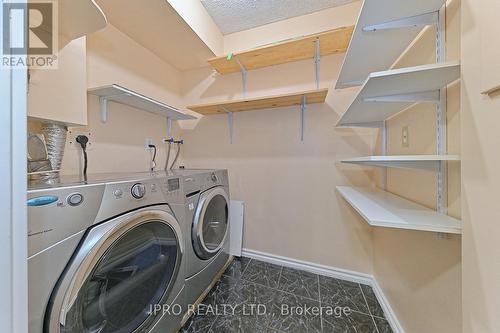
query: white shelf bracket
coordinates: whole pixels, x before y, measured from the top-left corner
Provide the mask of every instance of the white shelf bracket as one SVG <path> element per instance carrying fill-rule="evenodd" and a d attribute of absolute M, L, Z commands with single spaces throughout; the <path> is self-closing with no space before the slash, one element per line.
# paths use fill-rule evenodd
<path fill-rule="evenodd" d="M 368 97 L 362 98 L 366 102 L 425 102 L 439 102 L 440 98 L 440 94 L 439 89 L 435 91 L 430 91 L 422 92 L 407 94 L 403 94 L 380 96 Z"/>
<path fill-rule="evenodd" d="M 439 14 L 437 11 L 419 15 L 386 22 L 374 25 L 367 26 L 362 29 L 365 32 L 374 32 L 380 30 L 396 29 L 414 27 L 421 27 L 430 25 L 434 25 L 439 19 Z"/>
<path fill-rule="evenodd" d="M 304 135 L 305 117 L 305 112 L 307 108 L 307 97 L 304 95 L 302 98 L 301 106 L 300 111 L 300 139 L 302 143 L 304 140 Z"/>
<path fill-rule="evenodd" d="M 233 144 L 234 132 L 234 114 L 233 112 L 228 110 L 225 108 L 223 108 L 227 115 L 228 122 L 229 136 L 229 140 L 230 144 Z"/>
<path fill-rule="evenodd" d="M 106 123 L 108 119 L 108 98 L 106 97 L 99 97 L 100 112 L 101 120 L 102 123 Z"/>
<path fill-rule="evenodd" d="M 447 154 L 447 104 L 446 87 L 439 90 L 439 100 L 436 106 L 436 130 L 437 154 L 442 155 Z M 437 177 L 437 211 L 443 214 L 447 214 L 447 165 L 445 161 L 439 162 Z M 436 63 L 445 62 L 445 6 L 439 11 L 438 19 L 436 23 Z"/>
<path fill-rule="evenodd" d="M 167 117 L 167 139 L 173 138 L 172 137 L 172 119 L 169 117 Z"/>
<path fill-rule="evenodd" d="M 235 58 L 235 60 L 239 66 L 242 79 L 242 82 L 243 96 L 246 97 L 247 89 L 247 70 L 244 66 L 239 60 L 238 58 Z"/>
<path fill-rule="evenodd" d="M 320 67 L 321 57 L 320 40 L 318 37 L 315 41 L 315 55 L 314 60 L 315 68 L 315 72 L 316 88 L 319 89 L 320 85 Z"/>

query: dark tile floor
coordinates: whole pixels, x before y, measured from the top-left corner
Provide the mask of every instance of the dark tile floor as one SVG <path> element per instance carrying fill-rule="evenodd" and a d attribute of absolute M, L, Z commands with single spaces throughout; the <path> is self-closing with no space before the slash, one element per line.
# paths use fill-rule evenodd
<path fill-rule="evenodd" d="M 311 332 L 354 333 L 393 333 L 389 325 L 371 287 L 369 286 L 275 265 L 247 258 L 235 259 L 198 308 L 197 314 L 192 316 L 181 331 L 182 333 L 207 332 L 213 333 L 236 332 L 291 332 L 304 333 Z"/>

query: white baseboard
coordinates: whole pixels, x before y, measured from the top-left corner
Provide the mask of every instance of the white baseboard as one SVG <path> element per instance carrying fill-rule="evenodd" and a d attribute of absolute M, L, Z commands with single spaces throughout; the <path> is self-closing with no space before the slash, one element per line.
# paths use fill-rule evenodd
<path fill-rule="evenodd" d="M 353 271 L 319 264 L 295 259 L 262 252 L 248 249 L 242 249 L 242 256 L 287 267 L 293 268 L 310 272 L 321 275 L 345 280 L 368 285 L 372 287 L 377 298 L 381 306 L 394 333 L 405 333 L 382 290 L 373 275 Z"/>

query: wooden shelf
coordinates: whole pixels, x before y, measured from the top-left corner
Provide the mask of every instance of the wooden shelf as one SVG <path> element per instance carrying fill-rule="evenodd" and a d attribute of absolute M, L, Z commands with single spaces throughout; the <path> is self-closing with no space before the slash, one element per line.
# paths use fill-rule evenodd
<path fill-rule="evenodd" d="M 59 49 L 61 49 L 72 40 L 81 37 L 99 30 L 103 28 L 107 25 L 107 19 L 100 7 L 93 0 L 73 1 L 67 1 L 58 1 L 59 42 Z"/>
<path fill-rule="evenodd" d="M 365 0 L 362 7 L 338 80 L 336 85 L 336 89 L 359 85 L 363 83 L 370 73 L 389 69 L 417 36 L 422 29 L 422 25 L 402 27 L 394 29 L 381 29 L 369 31 L 364 31 L 365 28 L 386 23 L 393 23 L 406 18 L 414 19 L 421 15 L 438 11 L 444 4 L 446 0 L 427 0 L 411 1 L 389 0 Z"/>
<path fill-rule="evenodd" d="M 323 103 L 328 93 L 328 89 L 318 89 L 320 90 L 304 91 L 295 93 L 247 99 L 238 100 L 216 103 L 205 104 L 188 106 L 187 108 L 198 113 L 205 115 L 224 114 L 228 112 L 237 112 L 283 107 L 295 105 L 299 105 L 303 102 L 304 96 L 307 104 Z"/>
<path fill-rule="evenodd" d="M 318 38 L 320 42 L 320 56 L 338 53 L 342 53 L 346 51 L 355 26 L 350 27 L 344 27 L 316 34 L 288 40 L 242 52 L 234 53 L 230 59 L 226 56 L 213 58 L 208 61 L 218 73 L 224 74 L 240 72 L 240 67 L 236 59 L 243 65 L 246 70 L 251 70 L 310 58 L 314 58 L 316 46 L 315 42 Z"/>
<path fill-rule="evenodd" d="M 462 233 L 461 221 L 435 211 L 385 191 L 373 188 L 360 188 L 344 186 L 337 186 L 337 190 L 352 207 L 364 218 L 366 222 L 372 226 L 404 229 L 435 232 L 458 234 Z"/>
<path fill-rule="evenodd" d="M 354 126 L 371 127 L 406 109 L 414 103 L 427 101 L 436 102 L 439 100 L 439 90 L 448 84 L 460 78 L 460 66 L 458 62 L 450 62 L 411 67 L 380 72 L 371 73 L 354 100 L 343 115 L 336 126 Z"/>
<path fill-rule="evenodd" d="M 195 117 L 188 115 L 173 107 L 145 96 L 128 89 L 115 84 L 114 85 L 88 89 L 88 93 L 103 98 L 103 102 L 107 103 L 107 101 L 114 102 L 125 105 L 131 106 L 135 108 L 167 117 L 173 120 L 180 120 L 195 119 Z M 105 107 L 101 102 L 101 112 L 107 112 Z M 103 117 L 102 121 L 106 121 L 105 117 Z"/>
<path fill-rule="evenodd" d="M 346 159 L 341 160 L 342 163 L 358 164 L 385 167 L 412 169 L 420 169 L 432 171 L 438 171 L 439 165 L 442 161 L 456 162 L 460 161 L 460 156 L 456 155 L 391 155 L 389 156 L 370 156 Z"/>

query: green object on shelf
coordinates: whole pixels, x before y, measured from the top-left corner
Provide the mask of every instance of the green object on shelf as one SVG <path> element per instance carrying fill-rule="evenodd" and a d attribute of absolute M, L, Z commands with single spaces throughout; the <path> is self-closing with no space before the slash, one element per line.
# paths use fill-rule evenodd
<path fill-rule="evenodd" d="M 230 53 L 228 54 L 226 59 L 229 61 L 232 59 L 233 55 L 233 53 Z"/>

